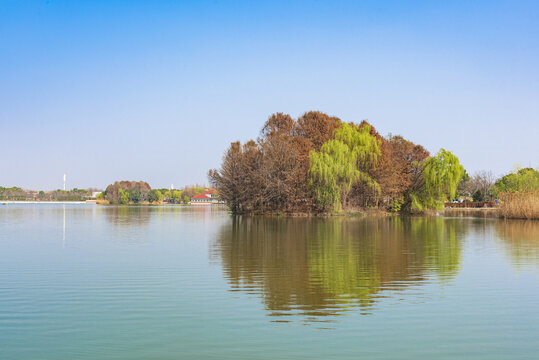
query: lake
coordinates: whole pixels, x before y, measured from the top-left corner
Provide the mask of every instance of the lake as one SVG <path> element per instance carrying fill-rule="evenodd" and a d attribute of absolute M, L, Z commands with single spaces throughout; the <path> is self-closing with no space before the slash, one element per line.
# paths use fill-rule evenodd
<path fill-rule="evenodd" d="M 537 359 L 539 355 L 539 222 L 460 217 L 318 218 L 236 217 L 219 208 L 171 206 L 147 207 L 105 207 L 92 205 L 12 204 L 0 207 L 0 359 L 459 359 Z"/>

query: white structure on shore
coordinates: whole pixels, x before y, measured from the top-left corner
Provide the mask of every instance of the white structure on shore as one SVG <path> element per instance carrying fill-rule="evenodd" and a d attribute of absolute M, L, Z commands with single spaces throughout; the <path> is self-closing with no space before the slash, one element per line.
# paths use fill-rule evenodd
<path fill-rule="evenodd" d="M 190 202 L 188 203 L 191 205 L 207 205 L 223 203 L 216 195 L 217 195 L 217 191 L 214 189 L 210 190 L 206 190 L 204 193 L 196 195 L 192 197 Z"/>
<path fill-rule="evenodd" d="M 66 188 L 66 174 L 64 174 L 63 177 L 63 189 L 65 192 Z"/>

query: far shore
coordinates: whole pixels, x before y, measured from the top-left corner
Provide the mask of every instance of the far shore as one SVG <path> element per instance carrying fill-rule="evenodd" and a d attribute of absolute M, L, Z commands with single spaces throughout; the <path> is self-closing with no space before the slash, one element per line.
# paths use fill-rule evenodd
<path fill-rule="evenodd" d="M 442 211 L 449 211 L 447 212 L 456 211 L 454 212 L 463 211 L 498 211 L 498 208 L 496 207 L 473 207 L 453 208 L 447 207 Z"/>
<path fill-rule="evenodd" d="M 0 204 L 95 204 L 95 200 L 81 201 L 20 201 L 4 200 L 0 200 Z"/>
<path fill-rule="evenodd" d="M 418 216 L 413 214 L 401 214 L 379 210 L 358 210 L 356 211 L 349 211 L 318 213 L 308 213 L 292 212 L 294 213 L 280 212 L 245 213 L 237 215 L 251 215 L 295 217 L 370 217 L 405 216 Z M 474 216 L 497 218 L 504 218 L 499 212 L 499 207 L 481 207 L 455 208 L 447 207 L 442 210 L 430 212 L 430 216 L 434 215 L 443 216 Z M 107 201 L 101 200 L 71 201 L 21 201 L 5 200 L 0 202 L 0 205 L 17 204 L 84 204 L 112 206 L 161 206 L 165 205 L 190 206 L 185 204 L 153 203 L 128 204 L 124 205 L 111 204 Z M 208 205 L 211 207 L 218 205 L 224 206 L 222 204 Z M 429 214 L 424 214 L 420 216 L 429 216 Z"/>

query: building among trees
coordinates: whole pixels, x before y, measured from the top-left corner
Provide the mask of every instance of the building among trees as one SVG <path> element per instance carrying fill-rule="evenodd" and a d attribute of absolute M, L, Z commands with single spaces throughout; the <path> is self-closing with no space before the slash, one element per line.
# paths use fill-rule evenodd
<path fill-rule="evenodd" d="M 209 205 L 221 203 L 217 195 L 217 191 L 215 189 L 205 190 L 202 194 L 195 195 L 191 197 L 190 204 L 193 205 Z"/>

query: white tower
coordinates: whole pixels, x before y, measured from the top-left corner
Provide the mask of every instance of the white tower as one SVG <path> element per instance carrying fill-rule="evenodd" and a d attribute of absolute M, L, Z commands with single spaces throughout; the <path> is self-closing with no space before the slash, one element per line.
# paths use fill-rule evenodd
<path fill-rule="evenodd" d="M 173 190 L 174 190 L 174 186 L 175 185 L 171 184 L 170 189 Z"/>
<path fill-rule="evenodd" d="M 63 177 L 63 189 L 65 192 L 66 188 L 66 174 L 64 174 Z"/>

